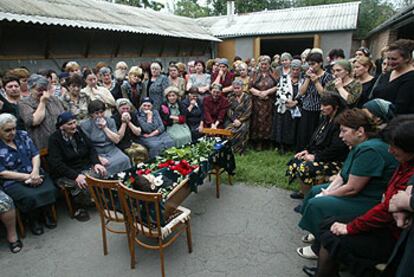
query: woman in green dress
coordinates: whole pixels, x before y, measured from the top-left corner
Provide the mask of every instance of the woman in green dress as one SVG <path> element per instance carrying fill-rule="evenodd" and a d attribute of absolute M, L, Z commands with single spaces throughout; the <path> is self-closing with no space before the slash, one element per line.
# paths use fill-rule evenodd
<path fill-rule="evenodd" d="M 180 147 L 188 143 L 192 142 L 191 132 L 189 128 L 186 123 L 185 108 L 178 100 L 180 96 L 179 93 L 180 92 L 178 88 L 174 86 L 169 86 L 165 91 L 165 96 L 167 101 L 162 104 L 160 110 L 160 115 L 167 132 L 174 141 L 176 146 L 176 147 Z"/>
<path fill-rule="evenodd" d="M 341 171 L 333 180 L 330 184 L 326 184 L 318 186 L 314 186 L 305 199 L 301 212 L 303 216 L 299 224 L 301 228 L 310 232 L 315 237 L 319 237 L 320 223 L 327 217 L 337 216 L 356 217 L 364 213 L 381 201 L 382 195 L 385 191 L 388 183 L 398 163 L 388 151 L 388 145 L 378 137 L 378 129 L 369 113 L 363 110 L 354 108 L 354 109 L 344 111 L 337 120 L 340 125 L 340 137 L 351 149 L 350 153 L 345 161 Z M 299 255 L 306 258 L 317 258 L 310 246 L 296 249 Z M 308 242 L 312 236 L 307 235 L 302 239 Z"/>

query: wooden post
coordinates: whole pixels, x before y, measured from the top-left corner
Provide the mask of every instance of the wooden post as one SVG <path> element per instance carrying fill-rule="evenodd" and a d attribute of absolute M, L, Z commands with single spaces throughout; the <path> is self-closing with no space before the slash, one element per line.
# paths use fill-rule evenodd
<path fill-rule="evenodd" d="M 313 47 L 316 48 L 320 48 L 321 44 L 320 36 L 319 34 L 315 34 L 314 37 L 314 42 Z"/>
<path fill-rule="evenodd" d="M 261 39 L 260 37 L 256 37 L 255 39 L 254 37 L 253 46 L 253 57 L 251 57 L 256 59 L 257 62 L 257 60 L 261 53 L 260 54 L 261 43 Z"/>

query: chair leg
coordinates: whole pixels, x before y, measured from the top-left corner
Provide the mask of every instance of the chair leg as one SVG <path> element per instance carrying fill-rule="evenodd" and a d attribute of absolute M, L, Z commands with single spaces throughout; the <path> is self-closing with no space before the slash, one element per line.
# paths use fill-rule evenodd
<path fill-rule="evenodd" d="M 163 247 L 162 240 L 163 239 L 159 238 L 159 247 L 160 255 L 161 269 L 162 277 L 165 277 L 165 271 L 164 262 L 164 258 Z"/>
<path fill-rule="evenodd" d="M 25 230 L 24 225 L 22 219 L 21 213 L 20 213 L 19 209 L 16 208 L 15 210 L 16 212 L 16 219 L 20 235 L 21 238 L 25 238 Z"/>
<path fill-rule="evenodd" d="M 103 247 L 104 255 L 107 255 L 108 253 L 107 244 L 106 231 L 105 224 L 102 214 L 101 217 L 101 223 L 102 231 Z"/>
<path fill-rule="evenodd" d="M 130 263 L 131 261 L 131 269 L 135 269 L 136 264 L 135 255 L 135 239 L 131 236 L 130 235 L 129 244 L 131 260 Z"/>
<path fill-rule="evenodd" d="M 215 174 L 216 188 L 216 198 L 220 198 L 220 190 L 221 178 L 219 169 L 215 169 L 215 173 L 213 174 Z"/>
<path fill-rule="evenodd" d="M 66 204 L 69 212 L 70 217 L 73 218 L 74 216 L 74 210 L 72 204 L 70 193 L 66 188 L 63 188 L 61 189 L 64 195 Z"/>
<path fill-rule="evenodd" d="M 187 241 L 188 249 L 189 253 L 192 253 L 192 239 L 191 226 L 191 222 L 189 218 L 188 221 L 186 223 L 186 229 Z"/>
<path fill-rule="evenodd" d="M 56 224 L 57 222 L 57 217 L 56 204 L 52 204 L 51 207 L 51 214 L 52 218 Z"/>

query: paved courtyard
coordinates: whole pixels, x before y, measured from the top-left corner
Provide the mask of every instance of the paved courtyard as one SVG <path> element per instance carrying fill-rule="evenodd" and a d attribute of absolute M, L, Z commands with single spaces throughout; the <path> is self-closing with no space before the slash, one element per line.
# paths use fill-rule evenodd
<path fill-rule="evenodd" d="M 204 184 L 197 194 L 191 194 L 183 205 L 192 209 L 193 254 L 188 254 L 184 235 L 170 247 L 165 250 L 166 276 L 195 277 L 235 276 L 239 277 L 262 276 L 305 276 L 301 270 L 303 264 L 312 265 L 313 263 L 300 258 L 294 250 L 301 245 L 300 238 L 302 233 L 297 226 L 299 216 L 292 211 L 297 202 L 290 199 L 288 191 L 275 188 L 264 188 L 237 184 L 232 186 L 222 185 L 221 198 L 216 200 L 214 185 Z M 0 265 L 2 277 L 17 276 L 132 276 L 161 276 L 158 251 L 145 250 L 137 246 L 137 263 L 135 271 L 130 269 L 129 256 L 125 235 L 108 234 L 109 256 L 103 256 L 99 216 L 96 211 L 91 212 L 91 220 L 83 223 L 72 220 L 67 216 L 66 208 L 62 205 L 58 210 L 59 221 L 56 230 L 47 230 L 43 236 L 35 237 L 29 232 L 24 240 L 24 250 L 15 256 L 9 252 L 3 236 L 0 246 Z"/>

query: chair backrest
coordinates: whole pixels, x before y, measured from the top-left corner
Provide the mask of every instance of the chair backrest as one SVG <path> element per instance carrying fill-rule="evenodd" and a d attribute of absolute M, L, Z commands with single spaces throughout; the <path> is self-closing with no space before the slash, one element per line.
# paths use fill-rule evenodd
<path fill-rule="evenodd" d="M 217 136 L 228 137 L 232 136 L 232 132 L 231 130 L 223 129 L 217 129 L 207 128 L 203 128 L 200 132 L 208 136 Z"/>
<path fill-rule="evenodd" d="M 129 227 L 134 231 L 135 235 L 142 234 L 148 237 L 161 237 L 161 211 L 160 204 L 163 196 L 159 193 L 150 193 L 138 191 L 129 188 L 122 184 L 119 183 L 118 190 L 124 213 L 126 215 Z"/>
<path fill-rule="evenodd" d="M 118 195 L 117 187 L 120 182 L 117 180 L 103 180 L 95 178 L 89 175 L 86 175 L 86 180 L 91 195 L 95 203 L 97 209 L 103 218 L 112 221 L 120 223 L 125 221 L 124 215 L 122 214 L 122 210 Z"/>

